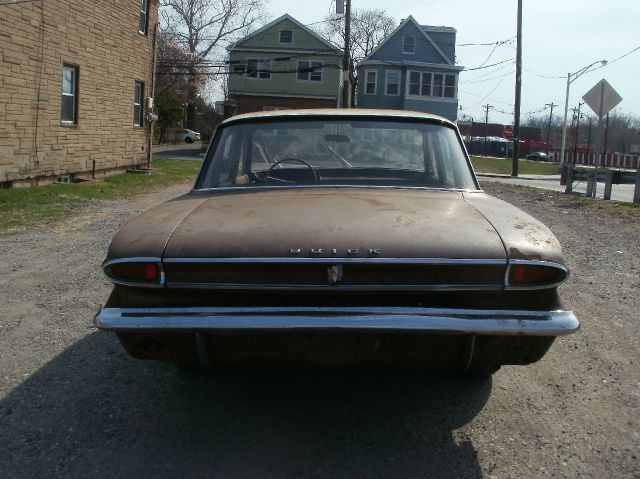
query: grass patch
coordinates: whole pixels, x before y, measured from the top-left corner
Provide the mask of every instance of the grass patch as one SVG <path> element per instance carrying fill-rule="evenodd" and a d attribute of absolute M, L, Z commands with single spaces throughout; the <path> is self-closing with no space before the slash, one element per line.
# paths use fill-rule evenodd
<path fill-rule="evenodd" d="M 503 158 L 482 157 L 472 156 L 471 160 L 475 170 L 478 173 L 511 174 L 512 166 L 512 160 Z M 560 174 L 560 170 L 559 165 L 552 163 L 534 161 L 519 159 L 519 174 L 546 175 Z"/>
<path fill-rule="evenodd" d="M 62 217 L 73 211 L 75 207 L 93 200 L 104 200 L 123 199 L 170 185 L 195 179 L 202 161 L 157 159 L 153 163 L 153 173 L 148 175 L 124 173 L 112 176 L 102 181 L 70 184 L 52 184 L 46 186 L 0 190 L 0 232 Z"/>

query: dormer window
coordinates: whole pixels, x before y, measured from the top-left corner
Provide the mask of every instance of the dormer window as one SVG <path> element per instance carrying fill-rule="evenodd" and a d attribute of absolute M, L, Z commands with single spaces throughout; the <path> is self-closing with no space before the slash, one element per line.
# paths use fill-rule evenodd
<path fill-rule="evenodd" d="M 403 53 L 406 54 L 415 54 L 416 42 L 416 37 L 414 36 L 404 36 L 403 41 Z"/>
<path fill-rule="evenodd" d="M 280 33 L 280 43 L 291 44 L 292 42 L 293 32 L 294 31 L 286 29 L 288 30 L 281 30 Z"/>

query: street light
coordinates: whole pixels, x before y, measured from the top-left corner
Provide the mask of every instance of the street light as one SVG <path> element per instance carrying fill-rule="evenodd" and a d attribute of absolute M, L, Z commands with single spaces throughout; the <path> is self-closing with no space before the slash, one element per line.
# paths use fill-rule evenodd
<path fill-rule="evenodd" d="M 585 67 L 584 67 L 573 73 L 567 73 L 567 81 L 565 103 L 563 126 L 561 145 L 560 158 L 560 166 L 564 165 L 564 156 L 566 144 L 566 140 L 567 120 L 568 110 L 569 94 L 570 84 L 578 78 L 585 73 L 589 72 L 592 67 L 597 64 L 601 64 L 601 66 L 606 66 L 608 60 L 599 60 Z"/>

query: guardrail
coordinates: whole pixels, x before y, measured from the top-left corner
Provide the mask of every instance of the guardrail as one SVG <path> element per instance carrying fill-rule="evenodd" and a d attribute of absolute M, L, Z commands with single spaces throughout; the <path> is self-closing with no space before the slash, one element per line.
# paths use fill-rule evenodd
<path fill-rule="evenodd" d="M 587 186 L 586 197 L 595 197 L 595 189 L 596 181 L 605 183 L 603 199 L 610 200 L 611 196 L 612 188 L 614 184 L 634 184 L 633 203 L 640 203 L 640 169 L 635 172 L 609 169 L 577 170 L 574 164 L 566 164 L 562 166 L 561 184 L 566 184 L 565 194 L 573 192 L 573 183 L 576 181 L 587 181 Z"/>

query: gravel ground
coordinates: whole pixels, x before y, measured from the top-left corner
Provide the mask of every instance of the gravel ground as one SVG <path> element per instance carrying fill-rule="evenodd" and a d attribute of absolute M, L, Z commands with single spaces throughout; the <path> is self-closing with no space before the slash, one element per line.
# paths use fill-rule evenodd
<path fill-rule="evenodd" d="M 490 379 L 478 381 L 416 371 L 380 370 L 240 370 L 188 376 L 167 364 L 129 360 L 113 336 L 93 330 L 91 317 L 108 296 L 109 286 L 99 268 L 110 239 L 122 223 L 147 208 L 188 188 L 182 185 L 131 200 L 95 203 L 67 219 L 0 238 L 0 477 L 148 477 L 171 476 L 236 478 L 325 477 L 640 477 L 640 368 L 639 340 L 640 280 L 640 209 L 592 208 L 589 202 L 571 200 L 565 195 L 485 182 L 486 190 L 523 208 L 550 226 L 562 242 L 573 275 L 561 289 L 565 302 L 583 322 L 581 332 L 557 341 L 542 362 L 526 367 L 505 367 Z"/>

